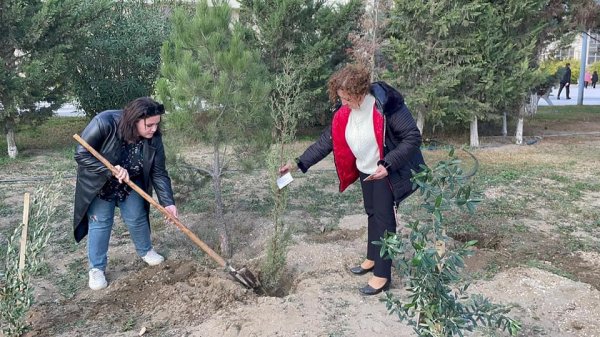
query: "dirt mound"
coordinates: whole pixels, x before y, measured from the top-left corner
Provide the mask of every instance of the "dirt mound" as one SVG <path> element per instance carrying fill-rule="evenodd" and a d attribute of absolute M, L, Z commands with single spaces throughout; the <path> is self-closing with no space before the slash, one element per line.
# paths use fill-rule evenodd
<path fill-rule="evenodd" d="M 52 302 L 34 310 L 31 319 L 32 326 L 36 329 L 29 335 L 34 336 L 46 336 L 48 331 L 60 332 L 60 325 L 76 325 L 80 321 L 96 321 L 99 325 L 96 331 L 105 331 L 126 330 L 134 325 L 154 327 L 173 325 L 178 326 L 185 326 L 187 322 L 202 322 L 221 309 L 243 303 L 256 296 L 253 292 L 244 288 L 230 279 L 229 275 L 204 268 L 191 261 L 168 261 L 156 267 L 146 267 L 128 274 L 124 277 L 113 281 L 106 290 L 96 292 L 86 289 L 71 301 L 65 301 L 64 306 L 57 307 Z M 110 322 L 111 327 L 101 326 L 102 322 Z M 110 279 L 110 272 L 106 275 Z"/>

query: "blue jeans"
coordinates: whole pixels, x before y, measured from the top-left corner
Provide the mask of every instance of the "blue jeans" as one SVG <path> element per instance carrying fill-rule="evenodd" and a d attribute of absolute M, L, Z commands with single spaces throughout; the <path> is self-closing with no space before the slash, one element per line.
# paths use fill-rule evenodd
<path fill-rule="evenodd" d="M 107 201 L 96 197 L 89 206 L 87 214 L 89 220 L 88 239 L 88 256 L 90 268 L 96 268 L 105 271 L 107 263 L 107 254 L 111 232 L 114 222 L 115 207 L 119 206 L 122 219 L 127 226 L 132 240 L 139 256 L 144 256 L 152 247 L 150 236 L 150 229 L 146 210 L 144 206 L 144 200 L 136 191 L 131 191 L 130 195 L 122 202 L 114 201 Z"/>

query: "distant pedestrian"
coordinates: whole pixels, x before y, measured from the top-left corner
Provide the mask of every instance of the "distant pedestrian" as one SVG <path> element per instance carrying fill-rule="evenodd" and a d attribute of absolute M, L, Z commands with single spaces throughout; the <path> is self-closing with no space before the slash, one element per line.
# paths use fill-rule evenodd
<path fill-rule="evenodd" d="M 591 77 L 591 83 L 593 88 L 596 88 L 596 84 L 598 81 L 598 75 L 597 71 L 594 71 Z"/>
<path fill-rule="evenodd" d="M 570 63 L 566 63 L 566 68 L 560 81 L 560 85 L 559 90 L 556 98 L 560 100 L 560 95 L 564 87 L 566 91 L 566 99 L 571 99 L 569 94 L 570 92 L 570 84 L 571 74 Z"/>
<path fill-rule="evenodd" d="M 589 84 L 591 81 L 591 73 L 590 75 L 589 71 L 586 71 L 584 75 L 584 80 L 585 88 L 587 89 Z"/>

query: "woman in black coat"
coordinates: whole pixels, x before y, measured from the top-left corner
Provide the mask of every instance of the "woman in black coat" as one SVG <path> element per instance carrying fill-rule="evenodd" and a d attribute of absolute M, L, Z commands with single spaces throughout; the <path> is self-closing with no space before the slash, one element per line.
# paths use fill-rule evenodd
<path fill-rule="evenodd" d="M 82 132 L 81 137 L 115 166 L 118 171 L 116 176 L 81 145 L 76 148 L 75 159 L 78 165 L 74 209 L 74 235 L 77 243 L 88 234 L 89 287 L 94 290 L 105 288 L 107 284 L 105 273 L 108 247 L 113 224 L 115 207 L 119 207 L 122 219 L 127 226 L 138 255 L 149 265 L 158 265 L 165 259 L 153 250 L 150 238 L 149 203 L 124 183 L 131 180 L 151 195 L 152 187 L 157 193 L 159 201 L 173 216 L 177 217 L 177 209 L 174 202 L 171 182 L 165 167 L 165 154 L 159 127 L 165 107 L 146 96 L 131 101 L 123 110 L 110 110 L 102 112 L 95 116 Z"/>
<path fill-rule="evenodd" d="M 354 274 L 360 275 L 373 271 L 373 277 L 359 291 L 366 295 L 373 295 L 390 288 L 391 279 L 391 260 L 380 256 L 380 247 L 371 243 L 381 239 L 385 231 L 396 232 L 395 209 L 400 202 L 414 192 L 411 171 L 420 171 L 424 162 L 420 147 L 422 141 L 420 132 L 400 93 L 384 82 L 370 83 L 370 74 L 366 68 L 356 65 L 348 65 L 331 76 L 328 83 L 328 92 L 332 102 L 341 101 L 334 114 L 331 127 L 325 130 L 318 141 L 313 144 L 296 160 L 296 164 L 285 164 L 280 169 L 280 173 L 284 174 L 295 168 L 306 171 L 333 151 L 336 168 L 340 184 L 339 188 L 340 192 L 360 178 L 365 210 L 368 216 L 367 257 L 361 264 L 349 270 Z"/>

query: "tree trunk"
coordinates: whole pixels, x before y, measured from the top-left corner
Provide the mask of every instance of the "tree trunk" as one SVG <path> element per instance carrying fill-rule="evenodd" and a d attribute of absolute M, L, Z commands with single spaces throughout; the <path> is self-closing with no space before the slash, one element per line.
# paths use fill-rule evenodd
<path fill-rule="evenodd" d="M 14 127 L 10 124 L 6 124 L 6 134 L 7 146 L 8 156 L 13 159 L 17 158 L 18 150 L 16 145 Z"/>
<path fill-rule="evenodd" d="M 425 112 L 419 111 L 417 115 L 417 126 L 422 135 L 425 121 Z"/>
<path fill-rule="evenodd" d="M 532 116 L 536 113 L 538 108 L 538 104 L 540 96 L 535 93 L 529 95 L 529 100 L 523 102 L 520 111 L 519 118 L 517 124 L 515 136 L 515 143 L 518 145 L 522 145 L 523 143 L 524 116 Z"/>
<path fill-rule="evenodd" d="M 477 117 L 474 117 L 471 122 L 470 125 L 470 146 L 475 148 L 479 147 L 478 130 L 478 122 Z"/>
<path fill-rule="evenodd" d="M 518 119 L 517 124 L 515 138 L 515 143 L 518 145 L 522 145 L 523 141 L 523 130 L 524 118 L 521 114 Z"/>
<path fill-rule="evenodd" d="M 503 111 L 502 124 L 502 136 L 505 137 L 507 136 L 507 112 L 505 111 Z"/>
<path fill-rule="evenodd" d="M 224 217 L 224 207 L 222 197 L 221 175 L 222 167 L 222 162 L 219 150 L 219 144 L 215 143 L 213 147 L 213 157 L 212 180 L 213 189 L 215 200 L 215 216 L 220 243 L 220 249 L 222 254 L 226 257 L 231 257 L 231 249 L 229 235 L 229 229 Z"/>
<path fill-rule="evenodd" d="M 536 114 L 538 109 L 538 105 L 540 97 L 537 93 L 530 94 L 529 101 L 525 106 L 525 110 L 524 110 L 527 116 L 532 116 Z"/>

